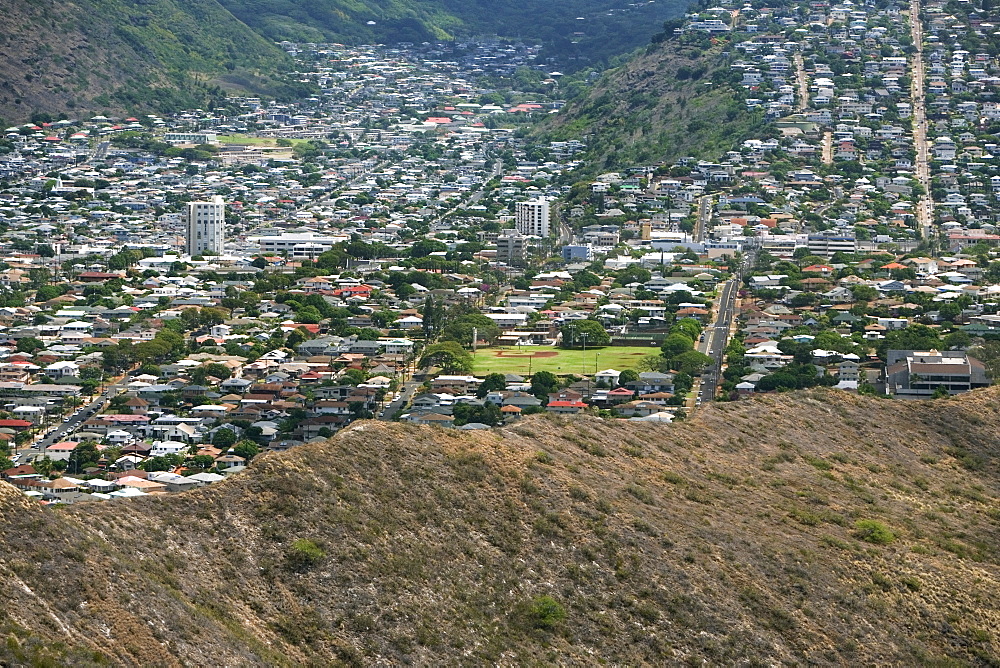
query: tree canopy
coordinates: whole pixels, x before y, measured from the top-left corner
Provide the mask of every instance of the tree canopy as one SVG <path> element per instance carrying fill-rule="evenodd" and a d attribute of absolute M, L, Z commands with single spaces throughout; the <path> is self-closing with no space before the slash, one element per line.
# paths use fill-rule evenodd
<path fill-rule="evenodd" d="M 441 368 L 445 374 L 460 374 L 471 373 L 473 366 L 473 360 L 471 354 L 455 341 L 445 341 L 433 344 L 427 347 L 419 362 L 420 367 L 436 366 Z"/>
<path fill-rule="evenodd" d="M 602 347 L 611 344 L 611 338 L 604 326 L 595 320 L 577 320 L 562 326 L 561 331 L 562 335 L 561 346 L 565 348 Z"/>

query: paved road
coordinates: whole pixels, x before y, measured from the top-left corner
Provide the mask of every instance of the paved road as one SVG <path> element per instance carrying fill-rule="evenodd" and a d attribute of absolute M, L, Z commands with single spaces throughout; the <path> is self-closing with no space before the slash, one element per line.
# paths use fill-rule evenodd
<path fill-rule="evenodd" d="M 701 243 L 706 235 L 709 221 L 710 221 L 714 196 L 712 195 L 704 195 L 698 199 L 698 209 L 697 218 L 693 232 L 693 239 L 695 243 Z"/>
<path fill-rule="evenodd" d="M 713 325 L 704 331 L 704 338 L 698 345 L 699 351 L 712 357 L 713 361 L 702 375 L 696 401 L 697 405 L 715 400 L 719 384 L 722 379 L 722 366 L 731 328 L 735 314 L 735 300 L 741 286 L 743 275 L 751 268 L 757 251 L 744 252 L 742 263 L 734 277 L 726 282 L 721 291 L 718 303 L 718 313 Z"/>
<path fill-rule="evenodd" d="M 46 447 L 60 441 L 79 427 L 79 425 L 102 410 L 111 399 L 125 389 L 131 377 L 127 376 L 112 385 L 108 386 L 104 392 L 96 396 L 91 403 L 81 407 L 79 411 L 67 418 L 44 437 L 34 442 L 31 446 L 18 451 L 19 457 L 18 464 L 29 463 L 37 458 L 41 458 Z"/>
<path fill-rule="evenodd" d="M 916 209 L 916 218 L 923 240 L 931 241 L 932 234 L 933 205 L 930 195 L 930 176 L 928 143 L 926 137 L 926 114 L 924 88 L 925 82 L 922 23 L 920 19 L 920 0 L 911 0 L 909 13 L 911 28 L 911 35 L 915 49 L 912 61 L 911 92 L 913 137 L 916 154 L 915 167 L 916 178 L 924 188 L 925 194 L 921 197 Z"/>
<path fill-rule="evenodd" d="M 410 402 L 417 388 L 422 385 L 426 377 L 426 370 L 416 372 L 410 381 L 405 381 L 401 390 L 399 398 L 390 403 L 383 412 L 379 419 L 385 421 L 391 421 L 399 411 L 403 410 Z"/>
<path fill-rule="evenodd" d="M 810 97 L 808 79 L 801 53 L 795 53 L 793 59 L 796 69 L 796 76 L 799 98 L 797 102 L 797 108 L 799 112 L 804 111 L 809 107 Z"/>

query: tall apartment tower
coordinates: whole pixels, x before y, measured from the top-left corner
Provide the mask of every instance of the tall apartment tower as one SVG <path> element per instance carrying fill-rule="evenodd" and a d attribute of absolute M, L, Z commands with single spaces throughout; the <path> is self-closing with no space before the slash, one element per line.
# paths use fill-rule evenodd
<path fill-rule="evenodd" d="M 510 266 L 519 267 L 524 266 L 527 252 L 528 238 L 516 230 L 507 229 L 502 231 L 497 240 L 497 260 L 505 263 Z"/>
<path fill-rule="evenodd" d="M 222 254 L 224 241 L 225 205 L 221 196 L 214 196 L 209 202 L 197 201 L 187 203 L 186 216 L 186 251 L 188 255 L 193 256 L 201 255 L 207 252 L 214 254 Z"/>
<path fill-rule="evenodd" d="M 550 232 L 550 208 L 549 201 L 543 198 L 516 203 L 515 214 L 515 226 L 518 232 L 525 235 L 531 235 L 546 238 Z"/>

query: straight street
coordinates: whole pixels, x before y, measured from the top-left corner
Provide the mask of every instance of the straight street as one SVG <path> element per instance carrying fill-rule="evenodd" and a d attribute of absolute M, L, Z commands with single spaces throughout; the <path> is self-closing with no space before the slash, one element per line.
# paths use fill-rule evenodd
<path fill-rule="evenodd" d="M 808 79 L 801 53 L 794 53 L 793 59 L 796 69 L 796 77 L 798 92 L 797 110 L 800 112 L 805 111 L 809 105 L 810 99 Z"/>
<path fill-rule="evenodd" d="M 924 190 L 916 208 L 916 220 L 923 239 L 930 242 L 932 237 L 933 204 L 930 193 L 931 187 L 928 145 L 926 135 L 925 74 L 923 51 L 922 22 L 920 18 L 920 0 L 911 0 L 909 14 L 912 41 L 916 50 L 912 58 L 911 79 L 912 122 L 914 146 L 916 151 L 915 168 L 915 176 Z"/>
<path fill-rule="evenodd" d="M 740 289 L 745 272 L 751 268 L 756 254 L 755 250 L 744 253 L 740 264 L 737 268 L 734 277 L 726 281 L 720 292 L 717 317 L 712 325 L 704 330 L 703 337 L 697 347 L 699 351 L 711 357 L 713 361 L 702 374 L 696 396 L 696 406 L 715 399 L 722 376 L 722 366 L 735 314 L 735 301 Z"/>
<path fill-rule="evenodd" d="M 700 243 L 704 240 L 708 227 L 708 223 L 711 217 L 712 206 L 714 195 L 702 195 L 698 200 L 698 207 L 697 218 L 692 236 L 695 243 Z"/>
<path fill-rule="evenodd" d="M 111 399 L 125 389 L 130 379 L 130 375 L 126 375 L 114 384 L 109 386 L 90 403 L 80 407 L 60 424 L 57 425 L 43 437 L 37 440 L 27 447 L 16 451 L 19 456 L 17 463 L 22 464 L 29 463 L 44 456 L 45 448 L 62 440 L 66 435 L 71 433 L 81 424 L 103 409 Z"/>
<path fill-rule="evenodd" d="M 400 391 L 399 397 L 388 405 L 382 413 L 379 419 L 383 421 L 392 421 L 398 412 L 404 409 L 412 399 L 416 390 L 423 383 L 426 376 L 420 373 L 416 373 L 410 379 L 404 382 Z"/>

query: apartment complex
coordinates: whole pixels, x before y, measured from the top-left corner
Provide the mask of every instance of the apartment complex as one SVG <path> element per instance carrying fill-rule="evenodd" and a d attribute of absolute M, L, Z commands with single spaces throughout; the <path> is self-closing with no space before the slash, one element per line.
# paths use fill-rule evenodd
<path fill-rule="evenodd" d="M 225 204 L 221 196 L 215 196 L 209 201 L 196 201 L 187 203 L 185 218 L 186 226 L 186 251 L 188 255 L 193 256 L 201 255 L 207 252 L 211 254 L 222 255 L 224 245 Z"/>
<path fill-rule="evenodd" d="M 550 206 L 549 201 L 543 198 L 516 203 L 515 214 L 515 225 L 518 232 L 525 235 L 547 237 L 550 231 Z"/>

